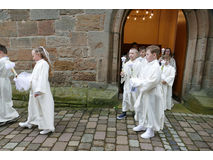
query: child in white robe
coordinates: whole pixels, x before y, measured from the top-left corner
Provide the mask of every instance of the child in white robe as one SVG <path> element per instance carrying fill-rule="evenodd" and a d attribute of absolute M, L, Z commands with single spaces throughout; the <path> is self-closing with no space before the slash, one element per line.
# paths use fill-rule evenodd
<path fill-rule="evenodd" d="M 145 46 L 141 46 L 140 48 L 139 46 L 139 53 L 140 57 L 139 55 L 138 59 L 141 63 L 145 63 L 143 62 L 146 61 L 146 57 L 145 59 L 146 53 L 146 47 Z"/>
<path fill-rule="evenodd" d="M 32 50 L 32 54 L 33 58 L 36 62 L 36 64 L 34 68 L 32 73 L 31 88 L 29 97 L 28 112 L 28 118 L 26 122 L 18 123 L 22 127 L 26 127 L 31 128 L 33 124 L 34 125 L 38 125 L 38 128 L 43 131 L 41 131 L 40 134 L 46 134 L 50 132 L 54 132 L 55 129 L 54 124 L 54 103 L 52 94 L 50 89 L 50 85 L 48 79 L 50 72 L 51 67 L 50 66 L 49 54 L 48 53 L 43 47 L 39 47 L 39 48 Z"/>
<path fill-rule="evenodd" d="M 14 63 L 10 61 L 8 57 L 7 56 L 7 50 L 5 46 L 0 44 L 0 126 L 5 124 L 8 122 L 15 121 L 19 115 L 17 111 L 13 108 L 12 93 L 10 78 L 13 74 L 11 70 L 14 65 L 13 65 Z"/>
<path fill-rule="evenodd" d="M 132 87 L 130 84 L 130 78 L 134 77 L 138 77 L 140 70 L 142 66 L 142 64 L 141 62 L 137 60 L 138 54 L 138 53 L 137 49 L 133 48 L 131 48 L 128 55 L 129 55 L 130 60 L 124 64 L 123 69 L 123 70 L 121 73 L 121 83 L 125 82 L 124 83 L 124 88 L 122 106 L 122 114 L 117 117 L 117 119 L 122 119 L 126 117 L 126 113 L 128 110 L 133 111 L 134 111 L 134 107 L 133 107 L 137 97 L 138 93 L 137 89 Z"/>
<path fill-rule="evenodd" d="M 166 59 L 161 62 L 162 65 L 161 66 L 162 73 L 161 76 L 162 88 L 163 92 L 164 106 L 164 110 L 169 109 L 170 111 L 173 106 L 174 105 L 172 101 L 172 88 L 175 77 L 175 71 L 174 67 L 172 67 L 169 63 L 169 59 Z"/>
<path fill-rule="evenodd" d="M 134 106 L 135 110 L 135 121 L 139 121 L 139 125 L 133 128 L 134 131 L 138 131 L 145 130 L 147 131 L 140 136 L 143 138 L 150 138 L 154 136 L 154 131 L 158 131 L 163 128 L 164 120 L 164 112 L 163 103 L 162 90 L 160 82 L 161 78 L 161 72 L 157 57 L 160 52 L 160 48 L 157 46 L 149 46 L 146 50 L 146 58 L 148 63 L 147 63 L 145 67 L 141 69 L 140 75 L 139 78 L 132 78 L 130 81 L 133 86 L 133 87 L 137 87 L 140 91 L 140 93 L 136 101 Z"/>

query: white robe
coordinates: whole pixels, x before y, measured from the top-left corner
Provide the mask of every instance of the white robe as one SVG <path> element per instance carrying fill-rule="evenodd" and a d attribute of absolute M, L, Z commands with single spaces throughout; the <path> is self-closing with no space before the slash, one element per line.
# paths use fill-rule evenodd
<path fill-rule="evenodd" d="M 17 111 L 12 107 L 13 105 L 12 96 L 12 92 L 11 85 L 9 77 L 13 75 L 13 74 L 10 69 L 6 69 L 6 64 L 8 64 L 12 63 L 9 59 L 8 57 L 2 57 L 4 58 L 0 58 L 0 122 L 5 122 L 13 119 L 18 117 L 19 115 Z"/>
<path fill-rule="evenodd" d="M 47 62 L 45 60 L 41 59 L 42 60 L 37 61 L 32 73 L 31 88 L 29 97 L 28 112 L 28 118 L 27 122 L 32 123 L 30 124 L 38 125 L 38 128 L 42 130 L 47 129 L 53 131 L 55 130 L 54 123 L 54 103 L 52 94 L 50 89 L 50 85 L 48 80 L 49 70 L 49 66 Z M 40 95 L 36 97 L 34 97 L 35 93 L 40 93 Z"/>
<path fill-rule="evenodd" d="M 164 122 L 164 112 L 163 103 L 162 90 L 160 82 L 161 78 L 161 72 L 159 64 L 157 60 L 154 60 L 154 61 L 147 63 L 145 67 L 141 70 L 139 78 L 135 79 L 131 79 L 131 84 L 139 89 L 140 89 L 140 93 L 136 101 L 134 106 L 135 110 L 135 121 L 139 121 L 139 125 L 141 125 L 145 127 L 146 128 L 151 128 L 156 131 L 158 131 L 163 128 Z"/>
<path fill-rule="evenodd" d="M 134 77 L 138 77 L 141 69 L 143 67 L 141 62 L 136 59 L 137 60 L 132 61 L 130 60 L 124 64 L 123 70 L 124 74 L 124 76 L 125 77 L 121 78 L 121 83 L 125 82 L 124 83 L 124 89 L 123 96 L 122 107 L 122 111 L 125 112 L 129 110 L 132 111 L 134 111 L 134 104 L 135 102 L 139 92 L 137 92 L 139 91 L 135 88 L 134 92 L 132 89 L 133 89 L 131 85 L 130 84 L 130 78 Z"/>
<path fill-rule="evenodd" d="M 161 76 L 161 81 L 165 81 L 167 82 L 166 84 L 162 84 L 163 95 L 164 103 L 164 110 L 169 109 L 170 111 L 173 106 L 174 105 L 172 101 L 172 88 L 175 76 L 175 71 L 174 67 L 173 67 L 168 64 L 168 65 L 161 66 L 162 73 Z"/>

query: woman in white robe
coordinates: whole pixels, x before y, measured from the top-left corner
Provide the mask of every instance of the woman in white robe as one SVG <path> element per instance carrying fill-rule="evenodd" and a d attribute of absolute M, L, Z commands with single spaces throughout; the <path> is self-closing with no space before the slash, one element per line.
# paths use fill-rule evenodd
<path fill-rule="evenodd" d="M 164 110 L 169 109 L 167 110 L 171 110 L 171 109 L 173 106 L 174 105 L 172 101 L 172 88 L 175 77 L 175 69 L 169 64 L 169 60 L 165 60 L 165 61 L 166 62 L 162 61 L 161 71 L 162 70 L 161 78 L 163 94 L 164 104 Z"/>
<path fill-rule="evenodd" d="M 134 131 L 138 131 L 145 130 L 147 131 L 140 136 L 143 138 L 149 138 L 154 136 L 154 131 L 158 131 L 162 129 L 163 129 L 164 121 L 164 112 L 163 103 L 162 90 L 160 82 L 161 76 L 161 72 L 159 64 L 157 58 L 157 54 L 159 54 L 160 50 L 160 48 L 156 46 L 150 46 L 149 48 L 148 46 L 146 53 L 146 57 L 148 62 L 145 67 L 141 70 L 139 78 L 134 78 L 130 80 L 132 85 L 137 88 L 140 89 L 140 93 L 136 101 L 134 106 L 135 110 L 135 121 L 139 121 L 139 125 L 133 128 Z"/>
<path fill-rule="evenodd" d="M 43 131 L 40 132 L 40 134 L 46 134 L 50 132 L 54 132 L 55 129 L 54 124 L 54 103 L 52 94 L 50 89 L 50 85 L 48 80 L 49 74 L 49 69 L 50 67 L 47 60 L 45 60 L 47 55 L 46 55 L 43 47 L 39 47 L 39 48 L 33 50 L 32 52 L 33 58 L 36 62 L 36 64 L 34 68 L 32 73 L 31 88 L 29 97 L 28 112 L 28 117 L 27 122 L 21 123 L 18 124 L 22 127 L 26 127 L 31 128 L 33 124 L 34 125 L 38 125 L 38 128 Z"/>
<path fill-rule="evenodd" d="M 5 46 L 1 45 L 0 44 L 0 124 L 2 125 L 9 121 L 11 121 L 15 119 L 20 116 L 19 115 L 18 113 L 13 107 L 12 94 L 11 83 L 9 78 L 13 75 L 12 71 L 10 66 L 13 66 L 12 63 L 6 55 L 7 55 L 7 51 Z M 3 48 L 3 50 L 1 50 L 2 46 Z"/>
<path fill-rule="evenodd" d="M 19 115 L 17 111 L 13 108 L 12 93 L 11 85 L 9 77 L 11 77 L 13 74 L 9 68 L 7 70 L 4 64 L 11 63 L 8 57 L 2 57 L 4 58 L 0 58 L 0 122 L 5 122 L 10 121 L 18 117 Z"/>
<path fill-rule="evenodd" d="M 124 83 L 124 88 L 122 106 L 122 114 L 117 117 L 117 119 L 122 119 L 126 116 L 126 112 L 130 110 L 130 111 L 134 111 L 134 104 L 139 93 L 137 89 L 132 87 L 130 84 L 130 78 L 134 77 L 138 77 L 139 74 L 142 67 L 143 67 L 141 62 L 137 60 L 138 55 L 138 51 L 137 50 L 133 48 L 134 49 L 130 49 L 129 54 L 129 56 L 130 60 L 124 64 L 123 69 L 123 70 L 121 73 L 121 83 L 125 82 Z"/>

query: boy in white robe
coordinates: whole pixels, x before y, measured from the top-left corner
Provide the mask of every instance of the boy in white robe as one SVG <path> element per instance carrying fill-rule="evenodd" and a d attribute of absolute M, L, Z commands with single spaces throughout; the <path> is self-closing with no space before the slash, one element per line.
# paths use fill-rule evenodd
<path fill-rule="evenodd" d="M 32 73 L 31 88 L 29 97 L 28 112 L 28 118 L 26 122 L 18 123 L 22 127 L 26 127 L 31 128 L 33 124 L 34 125 L 38 125 L 38 128 L 43 131 L 41 131 L 40 134 L 46 134 L 50 132 L 54 132 L 55 129 L 54 124 L 54 103 L 52 94 L 50 89 L 50 85 L 48 79 L 50 71 L 50 64 L 48 52 L 42 47 L 39 47 L 39 48 L 32 50 L 32 54 L 33 58 L 36 62 L 36 64 L 34 68 Z"/>
<path fill-rule="evenodd" d="M 14 121 L 19 115 L 17 111 L 13 108 L 12 93 L 11 84 L 9 79 L 13 74 L 11 70 L 14 65 L 13 65 L 14 63 L 10 61 L 8 57 L 7 56 L 7 50 L 5 46 L 0 44 L 0 126 L 5 124 L 8 122 Z"/>
<path fill-rule="evenodd" d="M 121 73 L 121 83 L 125 82 L 124 83 L 124 88 L 122 106 L 122 114 L 117 117 L 117 119 L 122 119 L 126 117 L 126 113 L 128 110 L 133 111 L 134 111 L 134 107 L 133 107 L 136 100 L 138 94 L 138 90 L 130 85 L 130 78 L 134 77 L 138 77 L 140 70 L 142 66 L 142 64 L 141 62 L 137 60 L 138 54 L 138 53 L 137 49 L 133 48 L 131 48 L 128 55 L 129 55 L 130 60 L 124 64 L 123 69 L 123 70 Z"/>
<path fill-rule="evenodd" d="M 154 136 L 154 131 L 158 131 L 163 128 L 164 120 L 164 112 L 163 103 L 162 90 L 160 82 L 161 78 L 161 72 L 157 57 L 160 52 L 160 48 L 157 46 L 149 46 L 146 50 L 146 58 L 148 62 L 145 67 L 141 69 L 140 75 L 139 78 L 132 78 L 130 81 L 133 86 L 133 87 L 137 87 L 140 91 L 140 93 L 136 101 L 134 106 L 135 110 L 135 120 L 139 121 L 139 125 L 138 126 L 133 128 L 134 131 L 138 131 L 145 130 L 147 131 L 140 136 L 143 138 L 150 138 Z"/>
<path fill-rule="evenodd" d="M 173 106 L 174 105 L 172 101 L 172 88 L 175 77 L 175 71 L 174 67 L 172 67 L 169 63 L 169 59 L 166 59 L 161 62 L 162 66 L 161 67 L 162 72 L 161 76 L 162 88 L 163 92 L 164 106 L 164 110 L 169 109 L 170 111 Z"/>

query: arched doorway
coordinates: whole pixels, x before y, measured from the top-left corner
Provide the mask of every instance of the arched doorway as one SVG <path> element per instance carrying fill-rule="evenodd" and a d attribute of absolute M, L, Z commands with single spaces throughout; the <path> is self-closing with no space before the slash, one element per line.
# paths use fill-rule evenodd
<path fill-rule="evenodd" d="M 160 46 L 162 48 L 171 48 L 172 52 L 176 54 L 173 54 L 177 64 L 177 75 L 174 84 L 173 89 L 174 97 L 180 99 L 182 91 L 183 72 L 184 72 L 185 61 L 187 37 L 186 26 L 186 20 L 182 10 L 130 10 L 125 20 L 123 27 L 122 37 L 121 44 L 121 56 L 127 52 L 130 48 L 132 43 L 135 42 L 139 45 L 143 45 L 147 46 L 151 44 L 155 44 Z"/>

